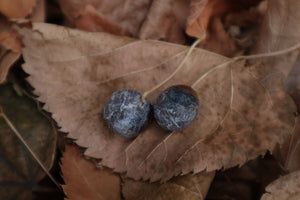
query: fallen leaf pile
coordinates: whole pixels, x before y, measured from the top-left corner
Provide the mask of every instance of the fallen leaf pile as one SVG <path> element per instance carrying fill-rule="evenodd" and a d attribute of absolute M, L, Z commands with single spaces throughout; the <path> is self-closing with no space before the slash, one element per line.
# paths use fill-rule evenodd
<path fill-rule="evenodd" d="M 4 116 L 8 116 L 12 123 L 3 118 L 0 133 L 14 136 L 20 147 L 0 151 L 0 167 L 15 166 L 14 162 L 20 166 L 15 175 L 5 169 L 0 175 L 0 182 L 19 182 L 19 177 L 29 182 L 28 188 L 34 190 L 44 176 L 39 173 L 43 167 L 49 179 L 65 192 L 66 198 L 74 199 L 205 199 L 216 175 L 220 171 L 235 167 L 248 166 L 247 162 L 272 153 L 285 173 L 299 170 L 299 106 L 300 88 L 299 65 L 296 61 L 299 56 L 300 40 L 299 14 L 300 4 L 294 0 L 257 0 L 253 1 L 215 0 L 152 0 L 125 1 L 83 0 L 59 0 L 48 2 L 41 0 L 6 0 L 0 3 L 0 56 L 0 107 Z M 161 129 L 153 119 L 144 132 L 133 139 L 126 139 L 112 133 L 103 118 L 104 107 L 110 96 L 117 90 L 126 88 L 144 93 L 165 80 L 177 69 L 177 73 L 161 86 L 147 96 L 152 106 L 160 92 L 173 85 L 190 85 L 196 92 L 200 104 L 198 118 L 184 130 L 171 132 Z M 60 168 L 64 183 L 57 183 L 49 172 L 55 153 L 54 135 L 43 124 L 52 120 L 59 132 L 59 138 L 66 137 L 75 144 L 71 145 L 64 140 L 59 147 L 62 152 Z M 298 190 L 289 191 L 283 186 L 287 178 L 282 177 L 266 188 L 266 193 L 261 199 L 277 198 L 287 192 L 293 199 Z M 30 97 L 31 105 L 35 100 L 39 111 L 50 119 L 42 122 L 26 115 L 30 103 L 14 103 L 17 94 Z M 11 161 L 8 153 L 20 155 L 22 161 Z M 198 46 L 187 54 L 196 38 L 201 40 Z M 299 175 L 295 172 L 286 176 L 297 182 Z M 32 164 L 34 172 L 21 171 Z M 19 131 L 28 142 L 29 148 L 18 135 Z M 16 198 L 21 199 L 30 196 L 27 191 Z M 8 102 L 15 106 L 13 111 L 7 110 Z M 1 198 L 12 198 L 15 192 L 11 192 Z M 280 176 L 277 170 L 272 180 L 268 178 L 268 183 Z M 56 18 L 59 25 L 46 23 Z M 185 58 L 182 68 L 177 68 Z M 234 186 L 229 176 L 225 178 Z M 37 153 L 40 161 L 33 158 Z M 27 134 L 28 130 L 38 135 Z M 23 121 L 28 127 L 21 127 Z M 9 143 L 13 141 L 0 140 Z"/>

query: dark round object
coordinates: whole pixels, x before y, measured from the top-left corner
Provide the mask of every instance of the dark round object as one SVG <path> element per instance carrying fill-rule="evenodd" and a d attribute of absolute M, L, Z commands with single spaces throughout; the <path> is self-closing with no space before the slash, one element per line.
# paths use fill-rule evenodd
<path fill-rule="evenodd" d="M 142 102 L 142 94 L 136 91 L 127 89 L 122 89 L 113 93 L 112 95 L 106 104 L 104 110 L 104 119 L 106 120 L 109 127 L 114 133 L 123 137 L 130 138 L 136 137 L 147 125 L 149 120 L 150 114 L 150 104 L 148 100 L 145 100 L 145 102 Z"/>
<path fill-rule="evenodd" d="M 173 131 L 178 130 L 182 130 L 191 124 L 196 118 L 198 114 L 199 106 L 199 102 L 196 96 L 196 92 L 190 87 L 186 86 L 180 86 L 173 86 L 167 89 L 160 94 L 156 100 L 154 107 L 154 117 L 159 125 L 163 128 L 167 130 Z"/>

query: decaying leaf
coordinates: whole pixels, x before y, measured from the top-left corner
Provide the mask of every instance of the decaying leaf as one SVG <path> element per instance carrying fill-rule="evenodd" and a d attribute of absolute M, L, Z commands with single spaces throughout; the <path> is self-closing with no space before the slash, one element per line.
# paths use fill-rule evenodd
<path fill-rule="evenodd" d="M 269 185 L 268 185 L 266 189 L 266 193 L 262 196 L 261 200 L 296 200 L 300 199 L 300 171 L 296 171 L 292 173 L 281 177 L 276 180 Z"/>
<path fill-rule="evenodd" d="M 46 0 L 38 0 L 36 3 L 36 5 L 33 10 L 33 11 L 29 17 L 29 20 L 33 22 L 45 22 L 46 18 Z"/>
<path fill-rule="evenodd" d="M 206 37 L 199 46 L 208 50 L 210 50 L 223 55 L 230 56 L 236 55 L 253 45 L 259 25 L 263 16 L 263 15 L 256 6 L 262 1 L 260 0 L 249 1 L 245 0 L 240 1 L 230 0 L 191 0 L 190 13 L 187 23 L 186 33 L 191 36 L 201 39 L 204 31 L 206 33 Z"/>
<path fill-rule="evenodd" d="M 70 25 L 88 31 L 101 31 L 113 33 L 119 35 L 125 35 L 136 36 L 142 23 L 146 16 L 150 2 L 150 0 L 126 1 L 121 0 L 109 1 L 99 0 L 101 1 L 77 0 L 59 0 L 58 2 Z"/>
<path fill-rule="evenodd" d="M 8 21 L 8 19 L 2 16 L 0 16 L 0 46 L 4 47 L 6 49 L 16 53 L 21 53 L 22 44 L 21 41 L 20 37 L 14 27 L 12 22 Z"/>
<path fill-rule="evenodd" d="M 268 9 L 264 21 L 262 25 L 260 36 L 257 44 L 252 53 L 265 53 L 277 51 L 285 49 L 294 45 L 300 42 L 300 25 L 299 27 L 300 13 L 299 11 L 300 7 L 300 2 L 296 0 L 287 0 L 283 1 L 279 0 L 268 0 Z M 287 76 L 292 68 L 299 54 L 299 51 L 292 51 L 294 52 L 280 56 L 268 58 L 265 58 L 264 61 L 272 65 L 275 70 Z"/>
<path fill-rule="evenodd" d="M 32 11 L 34 7 L 36 4 L 36 0 L 1 0 L 0 3 L 0 12 L 6 16 L 10 18 L 24 18 L 28 16 Z"/>
<path fill-rule="evenodd" d="M 138 36 L 142 39 L 153 39 L 166 41 L 176 43 L 184 44 L 186 39 L 185 38 L 184 32 L 186 24 L 186 19 L 188 15 L 189 9 L 189 0 L 154 0 L 152 3 L 148 13 L 146 19 L 140 29 Z"/>
<path fill-rule="evenodd" d="M 67 145 L 66 150 L 63 154 L 61 168 L 63 175 L 64 180 L 66 185 L 63 186 L 64 191 L 67 196 L 69 200 L 80 200 L 84 199 L 95 200 L 100 200 L 105 199 L 116 200 L 121 199 L 120 192 L 120 183 L 120 177 L 114 174 L 110 171 L 105 169 L 101 170 L 97 169 L 94 163 L 84 159 L 82 152 L 80 152 L 78 147 L 69 145 Z"/>
<path fill-rule="evenodd" d="M 297 61 L 294 66 L 290 72 L 288 77 L 285 80 L 285 84 L 284 82 L 285 89 L 291 96 L 295 102 L 297 107 L 297 111 L 298 115 L 296 119 L 295 126 L 295 127 L 290 137 L 284 143 L 281 147 L 276 150 L 274 155 L 281 164 L 281 165 L 286 171 L 291 172 L 295 171 L 300 170 L 300 118 L 299 114 L 300 110 L 300 57 L 298 57 Z"/>
<path fill-rule="evenodd" d="M 4 47 L 0 45 L 0 84 L 5 82 L 6 80 L 6 78 L 10 68 L 16 61 L 20 56 L 20 54 L 18 53 L 12 52 L 8 50 Z"/>
<path fill-rule="evenodd" d="M 32 199 L 32 191 L 36 188 L 37 184 L 45 175 L 41 168 L 36 161 L 17 137 L 12 129 L 1 115 L 0 118 L 0 185 L 0 199 L 16 199 L 21 200 L 28 199 Z M 55 153 L 56 136 L 54 128 L 46 117 L 40 113 L 35 102 L 24 96 L 18 96 L 11 85 L 0 85 L 0 105 L 2 108 L 4 113 L 13 124 L 13 125 L 20 133 L 33 151 L 37 155 L 49 171 L 52 165 Z"/>
<path fill-rule="evenodd" d="M 280 161 L 282 165 L 285 169 L 286 170 L 290 172 L 298 170 L 300 170 L 300 123 L 300 117 L 298 116 L 296 121 L 295 130 L 294 128 L 292 135 L 288 138 L 290 139 L 286 140 L 283 146 L 280 150 L 281 150 L 279 155 L 277 155 L 278 160 Z"/>
<path fill-rule="evenodd" d="M 6 77 L 10 68 L 16 61 L 20 56 L 21 54 L 21 41 L 16 31 L 11 27 L 14 25 L 5 18 L 6 17 L 0 16 L 0 84 L 5 82 L 6 81 Z"/>
<path fill-rule="evenodd" d="M 203 172 L 195 175 L 188 175 L 176 177 L 167 182 L 162 184 L 158 183 L 151 183 L 135 181 L 127 178 L 123 178 L 123 184 L 122 191 L 123 195 L 126 200 L 157 200 L 161 199 L 162 200 L 201 200 L 205 199 L 207 193 L 215 173 L 216 172 L 205 173 L 207 172 Z"/>
<path fill-rule="evenodd" d="M 53 117 L 61 127 L 62 131 L 69 132 L 69 137 L 75 139 L 78 145 L 87 148 L 85 155 L 96 158 L 100 158 L 102 165 L 112 168 L 117 172 L 126 172 L 129 177 L 153 181 L 160 180 L 165 181 L 179 174 L 195 173 L 205 170 L 211 171 L 218 169 L 241 165 L 250 159 L 263 154 L 268 150 L 272 151 L 275 145 L 282 142 L 292 131 L 295 118 L 293 113 L 296 109 L 292 100 L 283 91 L 280 73 L 272 73 L 272 66 L 260 65 L 244 66 L 243 61 L 230 63 L 227 58 L 201 49 L 195 49 L 182 69 L 167 83 L 148 97 L 152 104 L 160 91 L 172 85 L 177 84 L 192 85 L 197 92 L 200 100 L 199 116 L 192 125 L 183 131 L 169 133 L 158 127 L 155 123 L 151 123 L 145 132 L 133 140 L 127 140 L 111 133 L 102 118 L 104 105 L 113 92 L 122 88 L 132 89 L 143 92 L 165 79 L 178 65 L 189 47 L 156 41 L 142 41 L 124 37 L 119 37 L 104 33 L 88 33 L 57 26 L 37 23 L 32 30 L 22 29 L 25 47 L 23 53 L 26 62 L 22 67 L 31 76 L 27 79 L 35 88 L 41 102 L 46 102 L 45 109 L 53 113 Z"/>

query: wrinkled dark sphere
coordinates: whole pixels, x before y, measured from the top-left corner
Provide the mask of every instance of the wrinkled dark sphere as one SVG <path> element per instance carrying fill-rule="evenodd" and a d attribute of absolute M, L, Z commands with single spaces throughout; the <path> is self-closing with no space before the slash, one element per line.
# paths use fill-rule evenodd
<path fill-rule="evenodd" d="M 196 94 L 190 87 L 186 86 L 174 86 L 167 89 L 160 94 L 156 100 L 154 107 L 154 117 L 159 125 L 164 129 L 172 131 L 177 130 L 181 130 L 185 128 L 191 124 L 196 118 L 198 114 L 199 106 L 199 102 L 197 98 L 196 99 Z"/>
<path fill-rule="evenodd" d="M 150 104 L 148 100 L 142 103 L 142 94 L 133 90 L 123 89 L 117 91 L 113 93 L 109 100 L 106 104 L 104 110 L 104 119 L 106 120 L 109 127 L 114 133 L 123 137 L 130 138 L 136 137 L 147 125 L 149 120 L 150 114 Z"/>

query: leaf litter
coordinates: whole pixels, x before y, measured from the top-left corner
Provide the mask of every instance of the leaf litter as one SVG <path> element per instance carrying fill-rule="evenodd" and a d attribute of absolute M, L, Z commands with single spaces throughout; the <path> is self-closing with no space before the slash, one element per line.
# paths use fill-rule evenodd
<path fill-rule="evenodd" d="M 23 67 L 31 76 L 27 79 L 35 88 L 40 100 L 46 103 L 45 109 L 52 113 L 54 118 L 62 128 L 61 130 L 69 133 L 68 137 L 75 139 L 78 145 L 87 148 L 85 155 L 90 157 L 102 159 L 101 164 L 111 168 L 116 172 L 125 172 L 130 178 L 154 181 L 160 180 L 165 181 L 176 175 L 192 172 L 196 173 L 204 170 L 211 171 L 243 164 L 247 161 L 263 154 L 268 150 L 272 151 L 277 143 L 282 143 L 291 132 L 293 128 L 295 119 L 294 115 L 295 107 L 294 103 L 285 93 L 281 85 L 282 79 L 280 73 L 272 73 L 272 66 L 259 64 L 246 66 L 244 61 L 230 62 L 228 58 L 200 49 L 195 49 L 182 69 L 167 83 L 148 97 L 152 104 L 158 93 L 171 85 L 178 84 L 192 85 L 198 93 L 200 101 L 200 114 L 194 123 L 184 131 L 169 133 L 161 129 L 153 122 L 146 131 L 132 141 L 124 139 L 112 134 L 108 129 L 102 118 L 103 106 L 111 94 L 115 91 L 122 88 L 134 89 L 141 92 L 164 80 L 176 67 L 183 58 L 188 47 L 155 41 L 140 41 L 128 38 L 115 36 L 104 33 L 87 33 L 57 26 L 40 23 L 35 23 L 32 31 L 28 29 L 21 30 L 24 38 L 25 47 L 23 53 L 26 62 Z"/>

